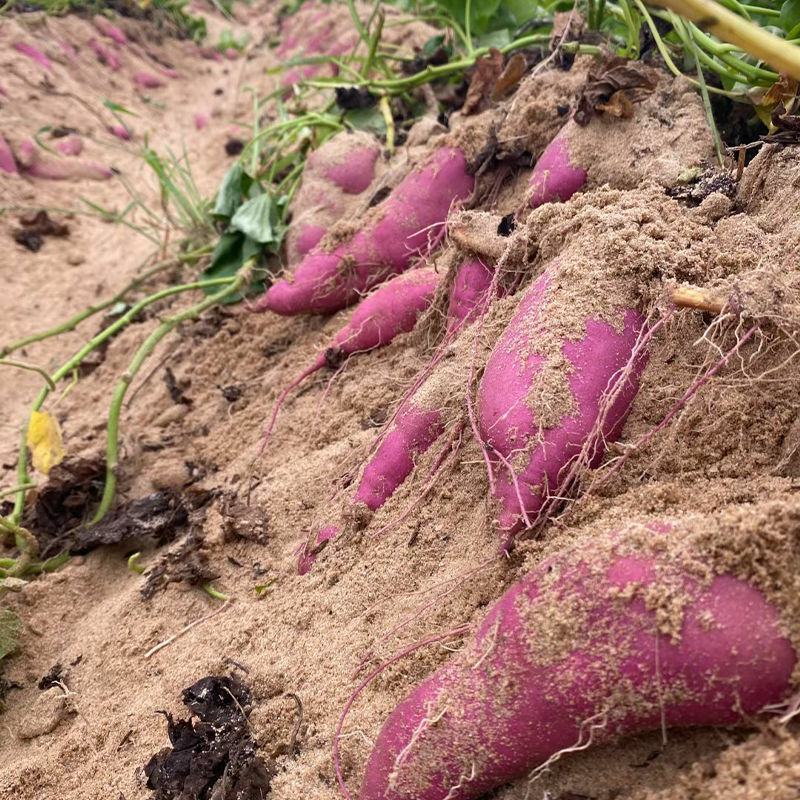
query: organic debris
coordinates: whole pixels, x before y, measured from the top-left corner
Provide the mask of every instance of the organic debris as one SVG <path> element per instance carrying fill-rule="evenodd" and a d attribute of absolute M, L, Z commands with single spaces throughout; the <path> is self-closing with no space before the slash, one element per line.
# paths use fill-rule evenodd
<path fill-rule="evenodd" d="M 45 556 L 59 551 L 61 537 L 67 532 L 83 524 L 92 508 L 101 496 L 105 471 L 105 461 L 100 455 L 90 458 L 70 457 L 50 470 L 47 482 L 37 490 L 34 502 L 29 508 L 24 520 L 24 526 L 36 531 Z"/>
<path fill-rule="evenodd" d="M 144 599 L 149 599 L 159 590 L 171 583 L 186 583 L 192 586 L 200 586 L 210 582 L 218 577 L 218 573 L 209 562 L 208 554 L 203 547 L 202 527 L 198 525 L 192 528 L 188 534 L 167 551 L 159 556 L 155 564 L 145 571 L 145 582 L 140 591 L 141 595 Z"/>
<path fill-rule="evenodd" d="M 628 118 L 633 116 L 633 104 L 655 89 L 655 85 L 652 69 L 638 62 L 631 61 L 615 56 L 611 56 L 600 62 L 592 65 L 588 73 L 587 79 L 577 103 L 574 119 L 581 126 L 587 125 L 593 116 L 605 113 L 619 117 Z"/>
<path fill-rule="evenodd" d="M 56 662 L 40 680 L 37 685 L 40 690 L 45 691 L 55 686 L 59 686 L 65 682 L 66 678 L 66 672 L 60 662 Z"/>
<path fill-rule="evenodd" d="M 68 237 L 70 232 L 68 225 L 52 220 L 45 209 L 40 211 L 20 217 L 21 228 L 14 231 L 13 238 L 19 244 L 32 252 L 38 252 L 43 245 L 45 237 Z"/>
<path fill-rule="evenodd" d="M 684 183 L 668 188 L 666 192 L 669 196 L 679 200 L 684 201 L 693 206 L 698 205 L 711 194 L 719 193 L 731 198 L 735 196 L 737 184 L 732 175 L 727 171 L 711 168 L 689 177 Z"/>
<path fill-rule="evenodd" d="M 223 528 L 227 539 L 238 537 L 261 544 L 266 544 L 269 533 L 269 525 L 267 516 L 262 507 L 249 506 L 236 497 L 227 498 L 222 505 L 221 512 L 223 516 Z"/>
<path fill-rule="evenodd" d="M 483 110 L 487 105 L 503 72 L 503 56 L 500 51 L 495 48 L 491 48 L 488 54 L 477 61 L 471 71 L 466 99 L 462 108 L 462 112 L 465 116 Z"/>
<path fill-rule="evenodd" d="M 191 713 L 189 718 L 176 721 L 169 712 L 160 712 L 167 718 L 167 730 L 171 746 L 160 750 L 144 767 L 148 788 L 153 791 L 153 800 L 182 800 L 187 797 L 196 800 L 263 800 L 269 792 L 271 781 L 276 773 L 276 764 L 270 759 L 264 760 L 259 754 L 247 720 L 252 708 L 252 695 L 246 685 L 236 677 L 209 676 L 201 679 L 183 691 L 183 702 Z"/>

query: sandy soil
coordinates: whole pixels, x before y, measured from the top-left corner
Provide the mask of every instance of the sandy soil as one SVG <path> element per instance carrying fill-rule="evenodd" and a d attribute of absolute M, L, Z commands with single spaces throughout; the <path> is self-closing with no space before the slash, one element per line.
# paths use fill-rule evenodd
<path fill-rule="evenodd" d="M 181 716 L 181 690 L 206 675 L 235 673 L 249 684 L 255 701 L 249 724 L 263 756 L 278 762 L 270 796 L 280 800 L 332 800 L 339 795 L 331 762 L 331 739 L 340 712 L 361 677 L 358 665 L 377 663 L 426 636 L 481 621 L 487 606 L 552 548 L 590 542 L 593 530 L 611 530 L 622 521 L 744 508 L 770 500 L 797 510 L 798 422 L 795 328 L 798 295 L 793 256 L 800 242 L 797 149 L 765 148 L 729 193 L 689 203 L 668 197 L 663 188 L 712 154 L 699 100 L 682 82 L 665 77 L 631 120 L 593 119 L 606 158 L 585 192 L 567 204 L 538 209 L 516 230 L 505 278 L 525 285 L 556 255 L 573 264 L 574 307 L 625 297 L 654 313 L 667 308 L 667 287 L 684 281 L 736 296 L 746 312 L 761 320 L 763 331 L 644 448 L 630 447 L 662 420 L 693 380 L 743 334 L 736 319 L 717 320 L 694 311 L 677 311 L 656 336 L 640 393 L 621 439 L 598 474 L 628 451 L 626 466 L 601 485 L 587 477 L 583 491 L 546 529 L 500 560 L 483 461 L 470 437 L 422 503 L 415 503 L 440 450 L 434 447 L 408 481 L 365 527 L 352 526 L 305 577 L 296 574 L 296 549 L 311 533 L 343 513 L 350 484 L 381 426 L 431 354 L 433 322 L 333 374 L 321 374 L 286 405 L 267 454 L 257 458 L 261 430 L 276 395 L 348 316 L 281 318 L 234 306 L 183 327 L 156 351 L 123 415 L 120 503 L 162 489 L 194 497 L 207 490 L 214 495 L 169 546 L 142 545 L 144 567 L 155 568 L 190 535 L 216 587 L 232 598 L 224 604 L 179 580 L 142 598 L 148 576 L 131 573 L 125 560 L 139 542 L 97 549 L 7 598 L 25 623 L 18 653 L 5 662 L 3 677 L 12 684 L 0 722 L 0 798 L 23 800 L 149 799 L 142 768 L 168 742 L 162 708 Z M 186 148 L 200 188 L 211 194 L 231 162 L 224 145 L 250 111 L 246 86 L 274 86 L 263 70 L 277 62 L 267 43 L 278 30 L 272 9 L 252 10 L 233 25 L 252 36 L 246 58 L 219 62 L 202 59 L 190 43 L 156 38 L 146 25 L 127 23 L 143 49 L 128 46 L 120 72 L 106 71 L 84 45 L 96 32 L 88 20 L 18 17 L 0 22 L 0 132 L 13 143 L 47 125 L 73 126 L 86 138 L 85 157 L 112 165 L 158 214 L 158 188 L 138 154 L 146 133 L 156 151 Z M 497 791 L 497 799 L 786 800 L 800 797 L 798 728 L 770 718 L 736 730 L 674 730 L 637 736 L 567 756 L 530 786 L 524 779 Z M 0 218 L 0 245 L 6 289 L 2 327 L 3 343 L 57 323 L 124 285 L 158 251 L 132 229 L 83 214 L 50 213 L 71 227 L 67 239 L 49 238 L 35 255 L 13 243 L 22 208 L 78 209 L 80 197 L 119 211 L 130 201 L 123 180 L 62 182 L 2 176 L 2 204 L 15 207 Z M 587 72 L 580 60 L 570 72 L 544 68 L 488 117 L 503 149 L 537 156 L 563 122 L 563 107 L 574 103 Z M 47 407 L 59 417 L 69 457 L 102 453 L 110 388 L 157 319 L 150 316 L 116 336 L 99 367 Z M 388 669 L 360 696 L 348 719 L 342 744 L 344 776 L 355 793 L 371 744 L 391 707 L 463 642 L 458 638 L 418 650 Z M 4 371 L 0 404 L 0 486 L 13 486 L 17 435 L 39 381 L 27 373 Z M 529 169 L 485 178 L 483 210 L 503 215 L 520 209 Z M 53 369 L 97 328 L 93 319 L 75 332 L 24 348 L 24 359 Z M 133 142 L 121 143 L 108 134 L 104 98 L 135 110 Z M 174 67 L 179 77 L 154 90 L 135 91 L 130 80 L 136 68 L 154 69 L 153 53 Z M 20 38 L 36 44 L 54 59 L 50 76 L 10 47 Z M 64 687 L 41 691 L 39 680 L 60 663 Z M 82 45 L 75 63 L 57 51 L 62 38 Z M 298 717 L 293 693 L 304 709 L 295 753 L 286 753 Z M 204 621 L 151 656 L 150 648 L 205 617 Z M 513 294 L 493 311 L 498 326 L 519 297 Z M 454 384 L 448 403 L 461 410 L 466 387 Z M 187 402 L 177 402 L 164 377 L 168 368 Z M 785 628 L 795 638 L 800 622 L 785 611 Z M 196 112 L 210 114 L 208 128 L 195 131 Z M 454 258 L 448 252 L 434 261 L 443 271 Z M 232 25 L 209 15 L 212 32 Z M 777 599 L 794 587 L 775 586 Z"/>

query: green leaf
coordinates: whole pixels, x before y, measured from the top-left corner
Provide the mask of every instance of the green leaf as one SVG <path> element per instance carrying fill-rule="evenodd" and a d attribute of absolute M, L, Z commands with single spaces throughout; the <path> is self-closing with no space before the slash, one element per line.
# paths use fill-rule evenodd
<path fill-rule="evenodd" d="M 202 274 L 204 279 L 212 278 L 229 277 L 235 275 L 245 262 L 261 253 L 263 249 L 262 245 L 238 231 L 233 232 L 229 231 L 222 235 L 212 255 L 211 263 Z M 254 282 L 250 288 L 251 293 L 263 291 L 263 282 Z M 229 297 L 223 302 L 227 304 L 237 302 L 242 299 L 243 294 L 237 294 Z M 219 287 L 209 287 L 205 289 L 205 294 L 212 294 L 219 291 Z"/>
<path fill-rule="evenodd" d="M 510 33 L 508 29 L 503 29 L 490 32 L 476 38 L 476 45 L 483 47 L 490 47 L 501 48 L 510 43 L 511 39 Z"/>
<path fill-rule="evenodd" d="M 780 24 L 784 31 L 790 31 L 796 26 L 800 24 L 800 0 L 785 0 L 780 11 Z"/>
<path fill-rule="evenodd" d="M 386 130 L 386 125 L 382 114 L 378 108 L 374 106 L 370 108 L 348 110 L 343 115 L 343 120 L 345 124 L 357 130 L 365 131 L 373 134 L 379 137 L 385 136 Z"/>
<path fill-rule="evenodd" d="M 215 205 L 212 212 L 214 216 L 230 219 L 241 204 L 243 193 L 242 183 L 245 174 L 241 163 L 238 161 L 229 168 L 224 177 L 217 194 Z"/>
<path fill-rule="evenodd" d="M 280 229 L 280 216 L 278 208 L 271 195 L 265 193 L 247 201 L 238 208 L 231 219 L 230 225 L 231 229 L 239 231 L 257 242 L 264 244 L 274 244 L 279 243 L 282 236 Z"/>
<path fill-rule="evenodd" d="M 0 609 L 0 660 L 16 650 L 18 641 L 19 634 L 21 630 L 21 622 L 16 614 L 9 609 Z"/>
<path fill-rule="evenodd" d="M 474 37 L 495 30 L 496 26 L 492 24 L 501 4 L 501 0 L 472 0 L 470 14 L 471 32 Z M 465 10 L 466 6 L 464 0 L 435 0 L 436 4 L 448 11 L 463 27 L 466 20 Z"/>
<path fill-rule="evenodd" d="M 113 112 L 121 114 L 126 114 L 134 117 L 138 116 L 135 112 L 128 109 L 120 104 L 110 100 L 106 99 L 103 103 L 104 106 Z"/>

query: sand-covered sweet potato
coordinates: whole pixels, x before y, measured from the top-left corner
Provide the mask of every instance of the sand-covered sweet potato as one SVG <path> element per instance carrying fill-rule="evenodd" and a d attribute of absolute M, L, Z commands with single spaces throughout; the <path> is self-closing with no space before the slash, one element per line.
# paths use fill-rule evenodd
<path fill-rule="evenodd" d="M 580 748 L 627 734 L 675 726 L 732 725 L 787 697 L 798 654 L 784 632 L 779 606 L 766 597 L 754 577 L 732 574 L 729 567 L 714 564 L 702 541 L 707 521 L 698 516 L 691 520 L 631 526 L 624 534 L 600 535 L 585 545 L 563 550 L 517 582 L 491 607 L 470 645 L 403 699 L 384 724 L 367 764 L 360 800 L 472 800 L 497 786 L 524 775 L 570 748 Z M 690 542 L 695 533 L 700 540 L 695 547 Z"/>

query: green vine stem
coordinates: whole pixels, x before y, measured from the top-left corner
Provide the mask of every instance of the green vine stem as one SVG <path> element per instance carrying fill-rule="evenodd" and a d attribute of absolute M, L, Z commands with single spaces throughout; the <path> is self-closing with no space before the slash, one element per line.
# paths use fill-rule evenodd
<path fill-rule="evenodd" d="M 123 301 L 132 292 L 139 288 L 149 279 L 160 272 L 182 263 L 190 263 L 195 261 L 211 252 L 212 248 L 208 246 L 191 252 L 160 261 L 133 280 L 113 296 L 102 302 L 87 308 L 65 321 L 45 331 L 33 334 L 0 348 L 0 359 L 26 346 L 73 330 L 86 319 Z"/>
<path fill-rule="evenodd" d="M 232 278 L 217 278 L 166 288 L 139 301 L 124 314 L 85 344 L 73 356 L 51 375 L 54 385 L 71 373 L 81 364 L 85 357 L 123 328 L 146 307 L 160 300 L 179 293 L 221 285 L 229 285 L 236 279 Z M 21 431 L 17 469 L 17 481 L 20 487 L 31 483 L 28 470 L 27 421 Z M 21 489 L 16 493 L 14 509 L 8 519 L 13 524 L 18 524 L 21 520 L 25 499 L 25 490 Z M 39 411 L 50 393 L 49 387 L 43 387 L 33 405 L 31 411 Z"/>
<path fill-rule="evenodd" d="M 39 366 L 12 359 L 0 358 L 0 366 L 6 366 L 34 372 L 40 375 L 51 390 L 55 390 L 55 386 L 46 370 Z"/>
<path fill-rule="evenodd" d="M 164 320 L 145 340 L 135 353 L 126 371 L 120 378 L 114 390 L 110 407 L 107 428 L 106 469 L 104 491 L 97 511 L 91 521 L 91 525 L 98 522 L 109 512 L 116 493 L 117 479 L 116 473 L 119 461 L 119 422 L 124 398 L 132 382 L 142 366 L 163 338 L 183 322 L 195 319 L 208 309 L 240 291 L 250 282 L 254 262 L 250 261 L 242 267 L 235 277 L 227 279 L 228 285 L 199 303 Z"/>
<path fill-rule="evenodd" d="M 429 65 L 423 70 L 410 76 L 388 79 L 349 81 L 338 79 L 321 79 L 305 81 L 304 85 L 316 88 L 330 88 L 356 86 L 381 93 L 399 94 L 438 79 L 448 77 L 462 72 L 473 66 L 478 59 L 489 52 L 490 47 L 481 47 L 475 49 L 470 56 L 445 64 L 433 66 Z M 536 33 L 518 39 L 498 49 L 504 54 L 532 45 L 550 42 L 550 33 Z M 600 48 L 594 46 L 571 43 L 561 48 L 569 52 L 589 52 L 595 54 L 600 52 Z"/>

